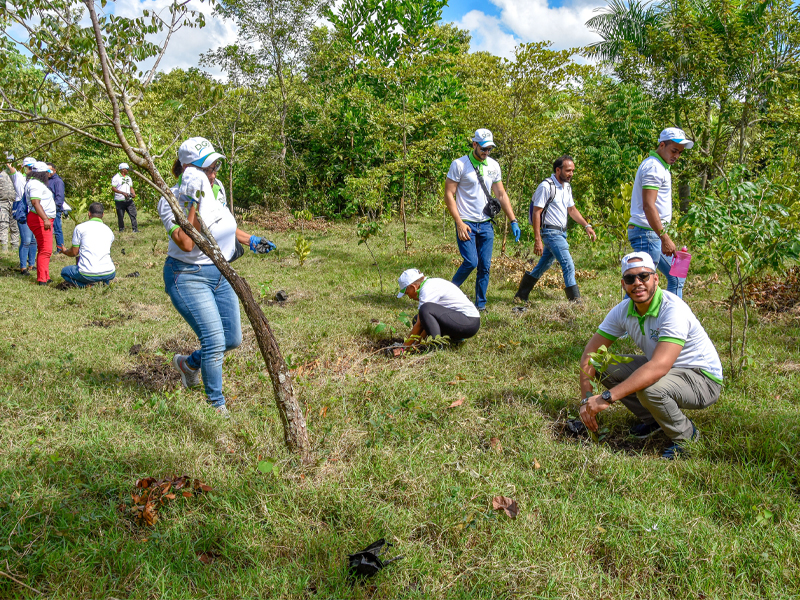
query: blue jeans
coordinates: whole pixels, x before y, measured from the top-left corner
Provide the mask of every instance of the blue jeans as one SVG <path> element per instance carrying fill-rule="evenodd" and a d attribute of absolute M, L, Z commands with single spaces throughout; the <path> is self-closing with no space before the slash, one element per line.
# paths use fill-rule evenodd
<path fill-rule="evenodd" d="M 33 233 L 27 224 L 18 223 L 20 234 L 20 243 L 19 252 L 20 268 L 23 269 L 35 266 L 36 255 L 37 251 L 37 244 Z"/>
<path fill-rule="evenodd" d="M 69 265 L 61 269 L 61 276 L 64 280 L 81 288 L 91 285 L 100 283 L 107 284 L 115 278 L 115 272 L 107 275 L 93 276 L 84 275 L 79 272 L 77 265 Z"/>
<path fill-rule="evenodd" d="M 488 287 L 494 236 L 493 226 L 489 220 L 481 223 L 465 222 L 470 228 L 470 240 L 462 241 L 457 237 L 457 242 L 463 261 L 452 279 L 452 283 L 459 287 L 477 267 L 475 293 L 475 304 L 478 309 L 486 308 L 486 292 Z"/>
<path fill-rule="evenodd" d="M 225 406 L 225 400 L 222 390 L 222 372 L 224 353 L 239 346 L 242 340 L 240 313 L 238 298 L 228 282 L 214 265 L 194 265 L 168 257 L 163 270 L 165 290 L 177 310 L 199 338 L 201 348 L 193 352 L 187 359 L 188 366 L 194 369 L 200 368 L 208 402 L 214 407 Z"/>
<path fill-rule="evenodd" d="M 647 252 L 651 257 L 658 270 L 662 272 L 667 280 L 667 290 L 681 298 L 684 285 L 685 279 L 669 275 L 671 264 L 671 258 L 665 255 L 661 251 L 661 240 L 655 232 L 634 226 L 628 229 L 628 239 L 634 251 Z"/>
<path fill-rule="evenodd" d="M 546 272 L 556 259 L 561 266 L 565 287 L 568 288 L 577 285 L 575 277 L 575 267 L 569 251 L 569 245 L 567 241 L 567 234 L 558 230 L 550 229 L 541 229 L 541 236 L 544 249 L 543 254 L 533 270 L 530 273 L 531 276 L 538 279 Z"/>
<path fill-rule="evenodd" d="M 62 211 L 57 211 L 56 215 L 53 222 L 53 231 L 55 238 L 56 243 L 56 247 L 63 246 L 64 242 L 63 232 L 62 227 Z M 62 251 L 58 250 L 56 251 L 59 253 Z"/>

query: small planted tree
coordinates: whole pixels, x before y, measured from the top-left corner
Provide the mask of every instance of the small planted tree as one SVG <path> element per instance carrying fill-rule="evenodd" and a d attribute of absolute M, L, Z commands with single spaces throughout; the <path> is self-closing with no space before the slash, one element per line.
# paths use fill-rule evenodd
<path fill-rule="evenodd" d="M 766 176 L 752 181 L 748 179 L 751 175 L 746 168 L 740 166 L 733 169 L 728 176 L 719 178 L 711 185 L 708 195 L 692 204 L 680 223 L 689 226 L 696 246 L 721 269 L 727 280 L 729 295 L 728 300 L 729 340 L 728 354 L 732 376 L 740 375 L 747 363 L 747 338 L 750 321 L 749 302 L 744 294 L 748 285 L 761 275 L 770 270 L 781 270 L 790 262 L 800 258 L 800 230 L 789 209 L 796 199 L 797 190 L 783 183 L 776 183 Z M 743 314 L 739 340 L 736 339 L 736 309 L 740 305 Z"/>
<path fill-rule="evenodd" d="M 590 379 L 592 387 L 592 393 L 595 395 L 602 393 L 600 381 L 604 373 L 613 365 L 629 363 L 634 359 L 628 356 L 618 355 L 610 351 L 605 345 L 601 345 L 597 351 L 589 354 L 589 359 L 590 365 L 595 369 L 595 376 Z M 594 442 L 601 442 L 609 432 L 607 426 L 599 429 L 597 433 L 586 428 Z"/>
<path fill-rule="evenodd" d="M 382 273 L 379 266 L 376 258 L 368 242 L 371 237 L 375 237 L 381 230 L 381 223 L 378 221 L 365 218 L 358 223 L 357 230 L 359 239 L 358 243 L 359 245 L 364 244 L 367 248 L 379 273 L 380 285 L 381 293 L 383 293 Z"/>

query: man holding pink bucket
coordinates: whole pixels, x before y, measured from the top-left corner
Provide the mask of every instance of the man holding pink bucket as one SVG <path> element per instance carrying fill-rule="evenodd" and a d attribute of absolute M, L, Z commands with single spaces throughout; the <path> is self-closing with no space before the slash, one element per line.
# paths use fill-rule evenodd
<path fill-rule="evenodd" d="M 665 230 L 672 220 L 672 185 L 670 169 L 685 149 L 692 149 L 694 142 L 686 138 L 684 131 L 678 128 L 667 128 L 660 133 L 658 146 L 641 164 L 638 168 L 632 191 L 631 206 L 631 216 L 628 226 L 628 237 L 634 251 L 645 252 L 650 255 L 658 269 L 667 277 L 667 290 L 681 298 L 690 256 L 684 252 L 678 251 L 678 263 L 673 269 L 673 259 L 676 255 L 676 245 Z"/>

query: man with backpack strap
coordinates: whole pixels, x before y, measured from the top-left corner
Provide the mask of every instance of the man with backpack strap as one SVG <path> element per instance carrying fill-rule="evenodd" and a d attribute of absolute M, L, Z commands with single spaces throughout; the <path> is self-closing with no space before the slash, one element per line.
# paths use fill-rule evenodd
<path fill-rule="evenodd" d="M 529 210 L 529 221 L 534 230 L 535 238 L 534 253 L 541 257 L 534 269 L 529 273 L 524 273 L 515 297 L 521 301 L 527 301 L 530 293 L 539 279 L 556 259 L 561 266 L 567 300 L 578 301 L 580 297 L 579 287 L 576 282 L 574 264 L 570 254 L 566 231 L 568 216 L 582 226 L 592 241 L 596 240 L 596 235 L 591 225 L 584 218 L 575 206 L 570 183 L 575 169 L 574 160 L 569 156 L 565 155 L 555 160 L 553 167 L 553 175 L 541 183 L 536 189 Z"/>
<path fill-rule="evenodd" d="M 445 184 L 445 204 L 456 225 L 458 247 L 463 261 L 452 279 L 452 283 L 459 287 L 477 267 L 475 304 L 479 312 L 485 310 L 494 237 L 492 218 L 497 213 L 487 214 L 487 207 L 497 200 L 510 221 L 515 241 L 519 242 L 521 232 L 503 184 L 499 164 L 488 156 L 495 147 L 492 133 L 487 129 L 478 129 L 472 139 L 472 152 L 452 161 Z M 498 198 L 493 200 L 492 193 Z"/>

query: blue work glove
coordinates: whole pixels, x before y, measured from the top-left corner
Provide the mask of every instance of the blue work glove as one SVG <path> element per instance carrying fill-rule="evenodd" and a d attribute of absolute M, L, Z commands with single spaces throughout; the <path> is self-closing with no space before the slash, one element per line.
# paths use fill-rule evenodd
<path fill-rule="evenodd" d="M 266 240 L 254 235 L 250 237 L 249 245 L 251 250 L 256 253 L 263 254 L 269 253 L 277 247 L 272 241 Z"/>
<path fill-rule="evenodd" d="M 517 243 L 520 241 L 521 231 L 521 230 L 517 222 L 518 221 L 513 221 L 512 220 L 511 225 L 512 232 Z"/>

